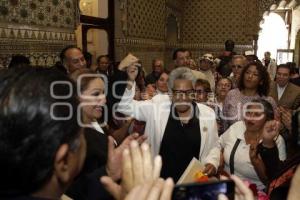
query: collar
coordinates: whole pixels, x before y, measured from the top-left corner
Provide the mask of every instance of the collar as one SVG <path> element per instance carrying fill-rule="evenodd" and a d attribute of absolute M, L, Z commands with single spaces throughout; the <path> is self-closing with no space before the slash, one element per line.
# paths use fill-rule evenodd
<path fill-rule="evenodd" d="M 287 83 L 284 87 L 280 87 L 276 82 L 277 88 L 278 89 L 284 90 L 287 86 L 289 83 Z"/>
<path fill-rule="evenodd" d="M 95 130 L 99 132 L 100 133 L 105 134 L 102 128 L 98 122 L 92 122 L 91 124 Z"/>

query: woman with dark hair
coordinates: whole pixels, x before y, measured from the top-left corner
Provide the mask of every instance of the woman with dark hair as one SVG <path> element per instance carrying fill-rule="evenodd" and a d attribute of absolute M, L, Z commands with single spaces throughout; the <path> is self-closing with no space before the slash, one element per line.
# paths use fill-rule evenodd
<path fill-rule="evenodd" d="M 1 71 L 0 76 L 0 162 L 1 169 L 0 172 L 1 181 L 0 194 L 0 199 L 31 199 L 29 196 L 35 196 L 32 199 L 59 199 L 64 192 L 74 179 L 79 173 L 84 163 L 86 151 L 86 145 L 82 130 L 78 125 L 77 120 L 77 111 L 78 101 L 76 93 L 72 93 L 73 83 L 70 79 L 61 73 L 52 69 L 30 68 L 24 69 L 16 69 Z M 63 81 L 71 84 L 61 84 L 62 80 Z"/>
<path fill-rule="evenodd" d="M 243 121 L 239 121 L 230 126 L 224 134 L 220 136 L 220 148 L 223 152 L 225 166 L 224 171 L 231 174 L 234 174 L 245 180 L 248 180 L 255 184 L 259 190 L 263 190 L 268 182 L 266 171 L 265 172 L 263 161 L 256 156 L 256 149 L 258 144 L 262 142 L 265 138 L 270 137 L 264 131 L 265 125 L 271 123 L 277 123 L 273 128 L 279 129 L 279 125 L 278 122 L 274 121 L 274 111 L 272 105 L 267 100 L 261 99 L 256 99 L 247 103 L 245 107 L 245 116 Z M 279 151 L 279 156 L 280 160 L 285 160 L 286 158 L 285 141 L 279 134 L 274 140 Z"/>
<path fill-rule="evenodd" d="M 31 68 L 15 69 L 4 70 L 0 72 L 0 171 L 0 200 L 38 200 L 63 199 L 62 195 L 72 183 L 80 172 L 86 157 L 86 142 L 83 135 L 83 130 L 78 123 L 77 109 L 79 105 L 74 83 L 62 73 L 53 69 Z M 137 141 L 133 141 L 125 153 L 123 162 L 116 154 L 122 155 L 124 149 L 120 149 L 118 154 L 112 146 L 112 142 L 110 138 L 109 152 L 111 157 L 124 163 L 124 173 L 122 179 L 122 186 L 112 182 L 112 177 L 102 177 L 101 181 L 110 192 L 122 199 L 146 199 L 148 195 L 141 196 L 141 194 L 150 194 L 154 185 L 157 192 L 151 199 L 157 200 L 161 196 L 171 199 L 173 184 L 172 180 L 163 181 L 158 179 L 161 167 L 161 158 L 156 159 L 152 162 L 149 146 L 145 144 L 140 148 Z M 78 189 L 88 192 L 94 190 L 98 192 L 77 199 L 104 199 L 99 193 L 101 176 L 110 174 L 102 174 L 98 172 L 91 177 L 86 177 Z M 146 173 L 148 181 L 154 181 L 153 186 L 146 184 Z M 140 181 L 134 181 L 133 176 Z M 132 190 L 127 197 L 125 195 Z"/>
<path fill-rule="evenodd" d="M 228 93 L 224 103 L 223 112 L 224 117 L 226 121 L 226 127 L 228 127 L 235 122 L 243 119 L 243 109 L 244 105 L 254 99 L 261 98 L 268 100 L 272 105 L 275 112 L 277 107 L 276 103 L 273 98 L 268 96 L 270 88 L 270 78 L 268 73 L 265 67 L 259 62 L 251 62 L 244 68 L 241 74 L 238 84 L 238 88 L 232 90 Z"/>
<path fill-rule="evenodd" d="M 108 120 L 108 113 L 112 113 L 113 105 L 106 105 L 106 92 L 108 89 L 105 83 L 105 75 L 98 74 L 90 69 L 80 69 L 71 74 L 71 78 L 77 83 L 77 90 L 80 103 L 79 111 L 81 111 L 78 119 L 81 119 L 80 124 L 81 126 L 86 127 L 84 134 L 87 144 L 87 151 L 86 158 L 83 169 L 77 181 L 68 191 L 69 196 L 74 199 L 89 199 L 87 200 L 99 199 L 97 194 L 100 189 L 98 188 L 90 188 L 86 183 L 86 177 L 90 176 L 90 174 L 94 174 L 100 168 L 108 168 L 105 163 L 110 163 L 110 159 L 117 159 L 108 157 L 108 135 L 111 135 L 114 139 L 115 144 L 119 149 L 123 149 L 127 148 L 131 140 L 136 139 L 140 142 L 144 141 L 143 135 L 140 138 L 138 134 L 133 134 L 128 137 L 128 130 L 130 123 L 124 125 L 117 130 L 110 131 L 106 123 Z M 111 168 L 105 171 L 115 180 L 121 179 L 119 172 L 120 168 L 116 170 L 120 164 L 114 162 L 115 166 L 110 165 Z M 130 66 L 126 69 L 130 71 L 133 70 L 137 75 L 137 68 L 131 67 Z M 103 191 L 101 199 L 110 199 L 109 196 L 104 196 L 105 194 Z M 113 94 L 108 94 L 109 101 L 111 104 Z M 119 71 L 115 73 L 118 77 L 118 73 L 127 73 Z M 119 79 L 116 76 L 112 79 Z M 109 88 L 114 88 L 116 87 L 109 86 Z"/>
<path fill-rule="evenodd" d="M 157 94 L 167 94 L 169 92 L 168 85 L 168 81 L 169 77 L 168 73 L 164 72 L 162 72 L 159 76 L 155 83 L 156 93 Z"/>

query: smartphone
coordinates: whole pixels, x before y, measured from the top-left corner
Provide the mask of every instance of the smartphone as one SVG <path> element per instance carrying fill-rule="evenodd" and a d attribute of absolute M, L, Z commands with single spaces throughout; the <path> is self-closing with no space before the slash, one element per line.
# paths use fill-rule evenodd
<path fill-rule="evenodd" d="M 218 200 L 218 195 L 221 193 L 225 194 L 228 198 L 230 200 L 234 200 L 235 189 L 235 185 L 233 181 L 231 180 L 223 180 L 221 181 L 217 181 L 201 183 L 186 184 L 180 185 L 175 186 L 172 196 L 172 200 Z"/>

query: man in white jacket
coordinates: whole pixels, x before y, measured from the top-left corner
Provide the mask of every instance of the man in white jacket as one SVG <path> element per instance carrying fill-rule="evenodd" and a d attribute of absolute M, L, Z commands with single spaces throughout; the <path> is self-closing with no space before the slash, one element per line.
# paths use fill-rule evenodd
<path fill-rule="evenodd" d="M 182 67 L 172 71 L 169 78 L 169 87 L 173 91 L 172 96 L 161 94 L 156 95 L 153 99 L 145 101 L 135 101 L 133 98 L 135 91 L 135 82 L 133 81 L 128 85 L 117 110 L 124 114 L 146 122 L 145 133 L 148 137 L 148 141 L 150 144 L 153 155 L 161 154 L 163 163 L 162 177 L 171 177 L 176 181 L 179 179 L 193 157 L 198 158 L 205 166 L 204 172 L 210 175 L 214 175 L 219 165 L 220 156 L 220 152 L 218 148 L 218 143 L 217 126 L 214 111 L 210 108 L 204 105 L 194 103 L 193 98 L 194 91 L 193 86 L 195 79 L 190 69 Z M 127 70 L 130 81 L 135 79 L 131 72 L 131 66 L 128 66 Z"/>

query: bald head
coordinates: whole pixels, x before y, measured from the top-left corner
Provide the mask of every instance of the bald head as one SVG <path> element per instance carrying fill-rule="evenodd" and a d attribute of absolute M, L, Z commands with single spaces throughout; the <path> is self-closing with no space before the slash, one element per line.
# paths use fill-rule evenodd
<path fill-rule="evenodd" d="M 79 69 L 87 68 L 86 67 L 86 61 L 82 52 L 79 48 L 75 47 L 71 47 L 66 49 L 62 52 L 62 61 L 64 65 L 64 66 L 68 72 L 69 73 L 71 73 Z"/>

